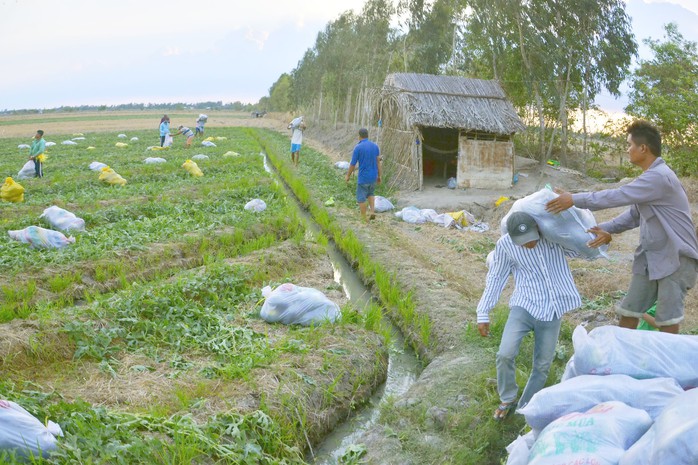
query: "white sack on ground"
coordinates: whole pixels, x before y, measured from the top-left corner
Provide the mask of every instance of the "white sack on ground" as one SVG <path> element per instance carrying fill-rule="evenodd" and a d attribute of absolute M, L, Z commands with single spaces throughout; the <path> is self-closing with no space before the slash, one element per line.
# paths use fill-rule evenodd
<path fill-rule="evenodd" d="M 63 145 L 72 145 L 70 146 L 78 145 L 77 143 L 71 140 L 66 140 L 61 143 Z"/>
<path fill-rule="evenodd" d="M 508 455 L 506 465 L 527 465 L 530 452 L 530 450 L 534 442 L 534 436 L 532 431 L 522 436 L 520 435 L 511 443 L 506 448 Z"/>
<path fill-rule="evenodd" d="M 85 231 L 85 222 L 82 218 L 78 218 L 75 214 L 57 206 L 52 206 L 45 209 L 40 218 L 45 218 L 48 223 L 55 228 L 64 231 L 74 230 L 75 231 Z"/>
<path fill-rule="evenodd" d="M 84 137 L 75 137 L 70 140 L 76 141 L 85 140 L 87 139 Z"/>
<path fill-rule="evenodd" d="M 630 448 L 620 461 L 618 465 L 655 465 L 659 464 L 676 465 L 694 465 L 698 463 L 698 389 L 692 389 L 674 398 L 666 407 L 646 434 Z"/>
<path fill-rule="evenodd" d="M 516 412 L 524 415 L 529 426 L 538 432 L 542 430 L 553 421 L 569 413 L 586 411 L 599 403 L 614 400 L 620 401 L 631 407 L 641 409 L 647 412 L 655 420 L 668 403 L 684 391 L 675 380 L 670 378 L 659 378 L 638 380 L 625 375 L 614 375 L 604 376 L 582 375 L 543 389 L 535 394 L 527 404 Z"/>
<path fill-rule="evenodd" d="M 144 163 L 148 164 L 152 164 L 165 163 L 166 161 L 166 159 L 158 157 L 149 157 L 144 160 Z"/>
<path fill-rule="evenodd" d="M 120 138 L 127 138 L 127 135 L 122 133 L 120 134 L 118 134 L 117 137 Z"/>
<path fill-rule="evenodd" d="M 206 160 L 210 158 L 206 155 L 202 154 L 198 154 L 193 156 L 192 155 L 192 159 L 197 160 Z"/>
<path fill-rule="evenodd" d="M 545 206 L 547 202 L 559 196 L 547 187 L 536 192 L 516 201 L 501 221 L 501 234 L 506 234 L 506 221 L 511 213 L 521 211 L 529 214 L 535 219 L 543 236 L 550 241 L 557 243 L 568 249 L 578 252 L 582 258 L 593 259 L 606 256 L 607 245 L 599 248 L 591 248 L 586 244 L 596 236 L 586 231 L 597 224 L 592 212 L 588 210 L 574 207 L 555 215 L 545 211 Z"/>
<path fill-rule="evenodd" d="M 614 374 L 623 374 L 639 379 L 666 377 L 675 379 L 683 389 L 690 389 L 698 386 L 698 365 L 695 358 L 698 353 L 698 336 L 679 335 L 655 331 L 641 331 L 613 326 L 604 326 L 596 328 L 588 333 L 584 327 L 578 325 L 573 332 L 574 364 L 577 374 L 607 375 Z"/>
<path fill-rule="evenodd" d="M 48 147 L 55 146 L 56 144 L 55 142 L 47 141 L 46 143 L 45 141 L 45 146 Z"/>
<path fill-rule="evenodd" d="M 575 412 L 564 416 L 548 425 L 538 436 L 529 455 L 529 465 L 592 464 L 599 465 L 616 465 L 626 450 L 640 438 L 652 426 L 652 421 L 647 412 L 630 407 L 621 402 L 612 401 L 602 403 L 583 413 Z"/>
<path fill-rule="evenodd" d="M 265 202 L 263 200 L 259 199 L 253 199 L 248 202 L 244 207 L 245 210 L 250 210 L 256 212 L 260 212 L 265 210 L 267 206 Z"/>
<path fill-rule="evenodd" d="M 90 163 L 89 168 L 90 170 L 95 171 L 99 171 L 103 168 L 107 166 L 106 164 L 100 162 L 94 161 Z"/>
<path fill-rule="evenodd" d="M 201 142 L 202 147 L 203 146 L 210 147 L 216 147 L 216 144 L 210 141 L 205 140 Z"/>
<path fill-rule="evenodd" d="M 139 140 L 139 138 L 134 136 L 134 137 L 131 138 L 130 141 L 134 142 Z"/>
<path fill-rule="evenodd" d="M 59 425 L 50 421 L 48 427 L 15 402 L 1 400 L 0 405 L 0 451 L 15 452 L 17 456 L 25 458 L 41 456 L 47 458 L 50 452 L 56 449 L 56 436 L 63 436 Z"/>
<path fill-rule="evenodd" d="M 32 160 L 28 160 L 24 165 L 17 175 L 17 179 L 26 179 L 30 178 L 35 177 L 35 162 Z"/>
<path fill-rule="evenodd" d="M 60 232 L 47 229 L 35 226 L 30 226 L 21 230 L 8 230 L 9 237 L 17 241 L 29 244 L 34 248 L 61 248 L 75 242 L 75 237 L 67 237 Z"/>
<path fill-rule="evenodd" d="M 337 168 L 343 170 L 348 170 L 350 166 L 350 162 L 344 161 L 339 161 L 334 164 L 334 166 Z"/>
<path fill-rule="evenodd" d="M 395 208 L 393 204 L 386 198 L 381 196 L 376 195 L 374 201 L 375 212 L 383 212 L 391 210 Z"/>
<path fill-rule="evenodd" d="M 30 147 L 30 145 L 24 144 L 19 144 L 18 147 L 18 149 L 29 149 Z"/>
<path fill-rule="evenodd" d="M 305 326 L 327 322 L 334 322 L 340 315 L 340 309 L 338 305 L 330 300 L 320 291 L 313 288 L 302 287 L 289 283 L 285 283 L 272 290 L 268 285 L 262 290 L 262 294 L 266 299 L 261 310 L 260 315 L 264 320 L 271 323 L 298 324 Z"/>

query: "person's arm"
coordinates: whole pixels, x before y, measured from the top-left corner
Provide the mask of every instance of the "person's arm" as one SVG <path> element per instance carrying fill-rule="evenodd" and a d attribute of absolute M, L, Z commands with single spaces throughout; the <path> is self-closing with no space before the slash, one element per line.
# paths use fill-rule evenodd
<path fill-rule="evenodd" d="M 378 171 L 377 184 L 380 184 L 382 181 L 382 157 L 379 152 L 377 159 L 377 169 Z"/>
<path fill-rule="evenodd" d="M 349 168 L 346 175 L 345 180 L 348 183 L 351 175 L 355 169 L 356 164 L 350 164 Z"/>
<path fill-rule="evenodd" d="M 508 255 L 498 243 L 493 256 L 492 265 L 487 274 L 485 288 L 477 307 L 477 319 L 478 329 L 482 337 L 489 335 L 489 313 L 496 304 L 507 281 L 513 269 L 513 263 Z"/>

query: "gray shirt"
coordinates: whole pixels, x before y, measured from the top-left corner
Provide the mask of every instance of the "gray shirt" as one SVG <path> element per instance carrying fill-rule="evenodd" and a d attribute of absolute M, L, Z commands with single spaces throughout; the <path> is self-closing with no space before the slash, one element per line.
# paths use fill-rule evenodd
<path fill-rule="evenodd" d="M 640 243 L 636 251 L 632 270 L 634 274 L 648 274 L 651 280 L 662 279 L 679 269 L 679 257 L 684 256 L 698 259 L 698 241 L 686 193 L 676 175 L 666 164 L 662 158 L 658 157 L 647 170 L 630 183 L 615 189 L 609 189 L 591 193 L 580 193 L 571 195 L 575 206 L 595 210 L 624 206 L 630 206 L 629 209 L 610 221 L 599 224 L 600 228 L 614 235 L 640 226 Z"/>

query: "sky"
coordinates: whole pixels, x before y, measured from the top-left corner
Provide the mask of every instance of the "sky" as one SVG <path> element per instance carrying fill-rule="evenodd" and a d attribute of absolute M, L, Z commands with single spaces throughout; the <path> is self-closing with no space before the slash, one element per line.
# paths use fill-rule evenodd
<path fill-rule="evenodd" d="M 0 60 L 3 70 L 0 74 L 0 109 L 53 108 L 63 106 L 145 103 L 214 101 L 254 103 L 267 94 L 269 89 L 282 73 L 292 71 L 308 49 L 313 47 L 318 33 L 343 12 L 349 10 L 360 12 L 365 0 L 306 0 L 298 2 L 285 2 L 281 0 L 171 0 L 164 2 L 149 0 L 0 0 Z M 633 19 L 633 28 L 639 43 L 644 37 L 662 38 L 664 22 L 677 21 L 681 33 L 689 40 L 698 41 L 698 0 L 626 0 L 628 12 Z M 620 110 L 628 102 L 601 95 L 597 103 L 611 110 Z M 647 47 L 641 44 L 641 53 L 647 57 Z"/>

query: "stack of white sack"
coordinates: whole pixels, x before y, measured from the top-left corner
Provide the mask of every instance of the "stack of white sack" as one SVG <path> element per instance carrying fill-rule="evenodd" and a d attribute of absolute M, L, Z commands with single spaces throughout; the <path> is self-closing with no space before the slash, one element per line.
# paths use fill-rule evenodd
<path fill-rule="evenodd" d="M 273 290 L 268 286 L 262 289 L 262 294 L 266 299 L 259 315 L 266 321 L 272 323 L 280 323 L 288 325 L 297 324 L 305 326 L 327 322 L 333 322 L 340 317 L 340 309 L 338 305 L 327 298 L 322 292 L 312 288 L 302 287 L 289 283 L 285 283 Z"/>
<path fill-rule="evenodd" d="M 34 248 L 61 248 L 75 242 L 75 237 L 67 237 L 63 234 L 59 232 L 35 226 L 30 226 L 21 230 L 9 230 L 8 235 L 14 240 L 29 244 Z"/>
<path fill-rule="evenodd" d="M 74 230 L 75 231 L 85 231 L 85 221 L 71 212 L 56 206 L 52 206 L 47 208 L 46 208 L 40 218 L 45 218 L 50 225 L 55 228 L 64 231 Z"/>
<path fill-rule="evenodd" d="M 42 457 L 47 458 L 50 452 L 56 449 L 56 436 L 63 436 L 60 426 L 49 420 L 46 426 L 23 408 L 14 402 L 10 401 L 0 400 L 0 452 L 14 453 L 18 457 L 26 459 Z"/>
<path fill-rule="evenodd" d="M 501 234 L 507 234 L 506 221 L 511 213 L 521 211 L 529 214 L 535 219 L 541 233 L 545 238 L 579 254 L 582 258 L 593 259 L 601 257 L 607 258 L 606 251 L 608 246 L 604 245 L 598 248 L 591 248 L 586 244 L 596 236 L 586 231 L 597 224 L 591 211 L 574 207 L 554 215 L 545 211 L 545 204 L 558 196 L 550 188 L 545 188 L 516 201 L 501 221 Z"/>

